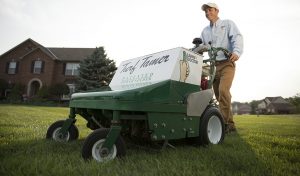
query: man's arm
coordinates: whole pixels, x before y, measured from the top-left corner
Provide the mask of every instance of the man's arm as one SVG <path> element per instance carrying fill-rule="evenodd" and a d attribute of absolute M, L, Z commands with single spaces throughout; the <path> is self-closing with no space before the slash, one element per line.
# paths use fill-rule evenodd
<path fill-rule="evenodd" d="M 239 30 L 235 24 L 234 22 L 230 21 L 229 26 L 230 24 L 229 37 L 233 50 L 233 52 L 230 58 L 231 61 L 237 61 L 242 54 L 243 52 L 243 37 Z"/>

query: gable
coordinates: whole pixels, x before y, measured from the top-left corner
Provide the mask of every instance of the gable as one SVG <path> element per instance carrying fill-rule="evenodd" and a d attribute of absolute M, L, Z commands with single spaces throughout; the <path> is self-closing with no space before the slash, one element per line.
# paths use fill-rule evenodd
<path fill-rule="evenodd" d="M 1 59 L 5 57 L 5 58 L 9 57 L 11 59 L 18 59 L 24 55 L 32 50 L 33 50 L 38 47 L 31 39 L 28 39 L 24 41 L 23 42 L 16 46 L 4 53 L 0 56 Z"/>
<path fill-rule="evenodd" d="M 11 49 L 0 56 L 0 59 L 4 58 L 15 59 L 21 59 L 32 53 L 38 51 L 36 50 L 40 50 L 54 60 L 69 61 L 73 62 L 71 61 L 79 62 L 85 59 L 92 54 L 95 50 L 95 48 L 47 48 L 29 38 Z"/>
<path fill-rule="evenodd" d="M 50 56 L 40 48 L 37 48 L 33 50 L 25 55 L 21 57 L 22 62 L 29 59 L 30 60 L 39 60 L 37 59 L 48 60 L 53 61 L 53 57 Z"/>
<path fill-rule="evenodd" d="M 56 59 L 56 57 L 47 50 L 49 49 L 47 49 L 38 43 L 33 40 L 29 38 L 13 48 L 6 52 L 0 56 L 0 59 L 5 58 L 18 60 L 21 59 L 26 56 L 35 51 L 39 49 L 41 50 L 50 57 L 54 59 Z"/>
<path fill-rule="evenodd" d="M 260 103 L 259 102 L 257 106 L 258 108 L 259 109 L 265 109 L 267 105 L 267 104 L 264 100 L 262 101 Z"/>

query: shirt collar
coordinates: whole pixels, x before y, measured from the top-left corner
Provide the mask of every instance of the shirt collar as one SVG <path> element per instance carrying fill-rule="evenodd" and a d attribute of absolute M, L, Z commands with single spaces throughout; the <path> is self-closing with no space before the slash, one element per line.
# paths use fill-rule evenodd
<path fill-rule="evenodd" d="M 216 26 L 216 27 L 220 25 L 221 21 L 219 17 L 218 19 L 215 23 L 211 24 L 213 23 L 210 23 L 210 27 Z"/>

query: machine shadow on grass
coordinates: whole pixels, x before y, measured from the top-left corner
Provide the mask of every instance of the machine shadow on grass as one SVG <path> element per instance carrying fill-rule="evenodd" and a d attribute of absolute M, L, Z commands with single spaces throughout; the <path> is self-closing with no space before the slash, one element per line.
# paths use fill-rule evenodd
<path fill-rule="evenodd" d="M 207 149 L 203 149 L 206 151 L 202 151 L 201 157 L 206 159 L 212 162 L 211 164 L 220 168 L 216 174 L 219 175 L 232 175 L 230 174 L 237 175 L 271 175 L 271 171 L 267 167 L 267 166 L 259 157 L 255 152 L 253 148 L 242 138 L 238 132 L 234 132 L 226 135 L 224 142 L 220 145 L 212 146 L 207 147 Z"/>

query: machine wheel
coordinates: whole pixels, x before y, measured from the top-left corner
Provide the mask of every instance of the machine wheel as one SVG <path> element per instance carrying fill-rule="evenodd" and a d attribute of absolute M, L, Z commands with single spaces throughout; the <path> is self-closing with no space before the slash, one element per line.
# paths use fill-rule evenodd
<path fill-rule="evenodd" d="M 221 114 L 217 108 L 215 107 L 210 107 L 206 109 L 200 120 L 200 123 L 199 136 L 196 143 L 204 145 L 213 144 L 218 144 L 222 142 L 223 142 L 225 135 L 225 128 L 224 121 Z"/>
<path fill-rule="evenodd" d="M 61 129 L 65 121 L 66 120 L 60 120 L 55 122 L 48 128 L 46 136 L 46 139 L 53 139 L 54 141 L 63 142 L 67 142 L 72 140 L 76 140 L 77 139 L 79 135 L 78 129 L 73 123 L 70 127 L 67 134 L 64 136 L 60 133 L 60 129 Z"/>
<path fill-rule="evenodd" d="M 123 139 L 119 136 L 117 140 L 110 151 L 102 147 L 108 134 L 110 129 L 105 128 L 101 128 L 94 131 L 88 136 L 84 142 L 82 150 L 82 157 L 86 160 L 92 159 L 92 158 L 99 162 L 103 162 L 112 160 L 116 157 L 121 157 L 125 155 L 126 153 L 125 144 Z"/>

